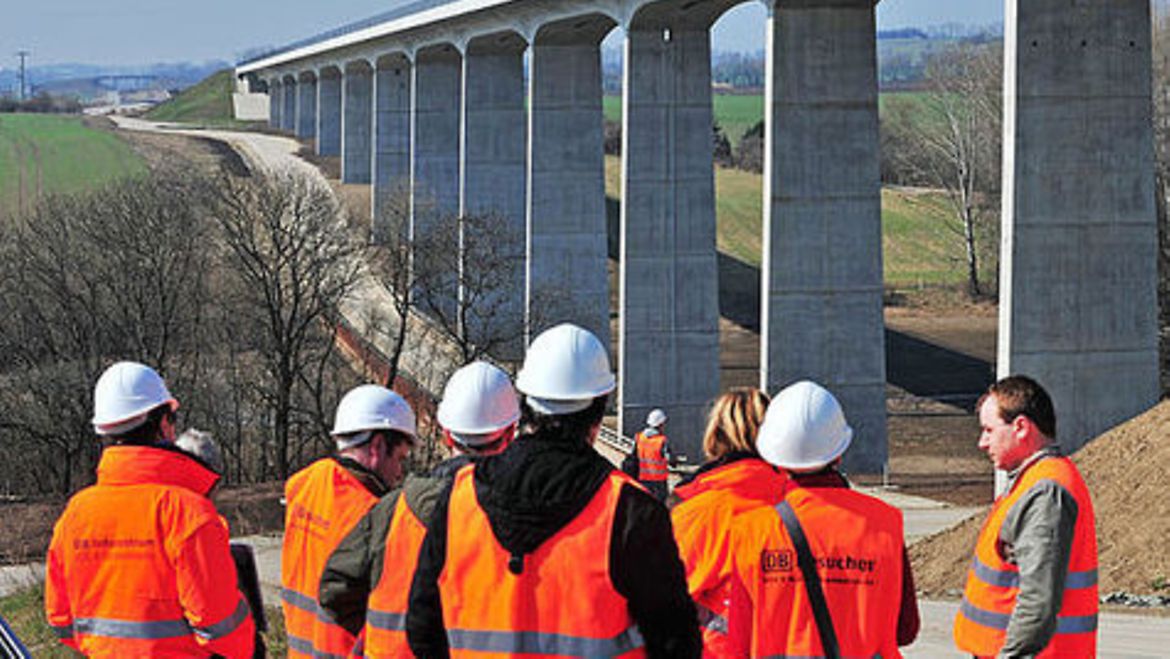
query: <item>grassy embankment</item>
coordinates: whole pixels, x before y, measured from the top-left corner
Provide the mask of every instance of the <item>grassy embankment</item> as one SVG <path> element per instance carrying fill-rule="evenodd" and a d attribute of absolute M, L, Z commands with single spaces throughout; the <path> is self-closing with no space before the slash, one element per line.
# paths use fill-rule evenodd
<path fill-rule="evenodd" d="M 143 117 L 154 121 L 177 122 L 213 127 L 256 127 L 264 122 L 237 121 L 234 117 L 232 102 L 233 84 L 233 72 L 229 68 L 212 75 L 193 86 L 184 90 L 173 98 L 149 110 Z"/>
<path fill-rule="evenodd" d="M 75 116 L 19 114 L 0 114 L 0 215 L 30 210 L 39 196 L 44 194 L 76 192 L 95 188 L 124 177 L 141 175 L 146 172 L 145 162 L 130 147 L 111 132 L 87 126 L 85 119 Z"/>

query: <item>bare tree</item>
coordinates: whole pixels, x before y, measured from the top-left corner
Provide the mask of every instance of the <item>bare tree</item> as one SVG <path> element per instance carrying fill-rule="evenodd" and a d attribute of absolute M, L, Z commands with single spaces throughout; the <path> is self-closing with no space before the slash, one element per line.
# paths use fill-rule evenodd
<path fill-rule="evenodd" d="M 912 179 L 944 189 L 953 211 L 955 221 L 951 228 L 962 238 L 965 251 L 968 293 L 976 297 L 984 294 L 980 274 L 980 234 L 986 219 L 995 217 L 999 204 L 1002 128 L 1002 57 L 998 46 L 963 43 L 933 55 L 926 65 L 927 90 L 918 102 L 890 103 L 883 121 L 886 129 L 883 140 L 888 162 L 892 161 Z"/>
<path fill-rule="evenodd" d="M 210 300 L 200 254 L 208 233 L 193 188 L 180 179 L 160 178 L 128 181 L 91 194 L 45 197 L 30 214 L 14 218 L 6 229 L 0 259 L 0 321 L 0 433 L 7 445 L 22 444 L 27 448 L 19 468 L 30 487 L 68 493 L 87 475 L 98 450 L 90 425 L 90 390 L 99 373 L 112 361 L 129 358 L 152 363 L 176 385 L 184 386 L 205 350 L 197 328 Z"/>
<path fill-rule="evenodd" d="M 418 272 L 415 290 L 419 297 L 419 305 L 436 323 L 439 333 L 457 345 L 462 362 L 466 364 L 489 355 L 506 360 L 517 359 L 524 333 L 523 288 L 523 237 L 512 224 L 510 219 L 500 214 L 486 214 L 442 217 L 430 223 L 427 231 L 415 235 L 412 242 L 414 269 Z"/>
<path fill-rule="evenodd" d="M 225 176 L 217 181 L 215 215 L 221 229 L 223 242 L 240 283 L 235 292 L 238 329 L 249 333 L 267 377 L 254 384 L 272 425 L 268 446 L 276 477 L 287 478 L 306 443 L 322 437 L 332 405 L 324 399 L 331 393 L 325 367 L 333 350 L 338 308 L 354 286 L 359 273 L 358 247 L 345 228 L 338 205 L 330 190 L 308 178 L 286 173 L 246 178 Z"/>

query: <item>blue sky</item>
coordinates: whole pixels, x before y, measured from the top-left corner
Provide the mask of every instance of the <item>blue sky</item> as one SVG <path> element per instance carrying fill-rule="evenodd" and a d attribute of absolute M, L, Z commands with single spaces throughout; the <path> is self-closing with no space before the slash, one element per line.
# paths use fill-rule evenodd
<path fill-rule="evenodd" d="M 15 51 L 23 49 L 31 50 L 34 64 L 78 62 L 106 65 L 146 64 L 163 61 L 232 60 L 250 48 L 278 45 L 387 10 L 395 0 L 245 0 L 204 0 L 179 2 L 175 0 L 7 0 L 0 12 L 0 68 L 11 68 L 16 65 Z M 878 7 L 879 28 L 925 26 L 953 22 L 983 25 L 1002 21 L 1003 0 L 883 0 Z M 751 1 L 731 11 L 715 26 L 715 50 L 755 50 L 763 47 L 762 5 Z"/>

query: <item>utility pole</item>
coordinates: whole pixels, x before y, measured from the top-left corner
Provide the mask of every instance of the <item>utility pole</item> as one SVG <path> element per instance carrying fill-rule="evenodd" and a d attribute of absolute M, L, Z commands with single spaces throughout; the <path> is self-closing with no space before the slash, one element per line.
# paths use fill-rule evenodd
<path fill-rule="evenodd" d="M 20 101 L 22 102 L 26 100 L 26 58 L 30 55 L 30 51 L 21 50 L 16 53 L 20 60 L 19 84 L 20 86 L 18 96 Z"/>

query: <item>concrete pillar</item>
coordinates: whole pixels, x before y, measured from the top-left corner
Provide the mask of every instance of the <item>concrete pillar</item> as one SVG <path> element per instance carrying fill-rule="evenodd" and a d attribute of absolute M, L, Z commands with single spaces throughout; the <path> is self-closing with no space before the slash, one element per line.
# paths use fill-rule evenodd
<path fill-rule="evenodd" d="M 327 156 L 337 156 L 341 154 L 342 93 L 341 71 L 334 67 L 328 67 L 321 70 L 318 77 L 318 91 L 317 108 L 318 112 L 317 141 L 317 149 L 318 155 Z"/>
<path fill-rule="evenodd" d="M 855 434 L 845 460 L 848 469 L 860 473 L 880 473 L 887 461 L 885 395 L 884 324 L 882 309 L 881 220 L 874 0 L 777 0 L 768 24 L 767 128 L 765 132 L 764 219 L 762 284 L 761 385 L 771 393 L 800 379 L 811 379 L 829 388 L 838 397 Z"/>
<path fill-rule="evenodd" d="M 281 83 L 277 80 L 273 80 L 268 85 L 269 111 L 269 124 L 270 128 L 279 129 L 282 124 L 281 113 L 284 106 L 283 101 L 283 88 Z"/>
<path fill-rule="evenodd" d="M 292 132 L 296 129 L 297 113 L 297 85 L 296 80 L 290 76 L 285 78 L 283 85 L 283 106 L 281 114 L 281 128 L 286 131 Z"/>
<path fill-rule="evenodd" d="M 311 138 L 316 135 L 317 113 L 317 87 L 315 75 L 309 74 L 301 77 L 298 83 L 298 97 L 296 131 L 297 138 Z"/>
<path fill-rule="evenodd" d="M 412 145 L 412 234 L 415 238 L 442 242 L 457 250 L 458 239 L 451 219 L 460 212 L 460 175 L 462 96 L 462 56 L 453 46 L 445 45 L 422 50 L 417 55 L 414 70 Z M 438 275 L 428 283 L 435 306 L 445 318 L 454 319 L 457 312 L 458 275 L 455 271 Z M 452 235 L 434 236 L 437 224 Z"/>
<path fill-rule="evenodd" d="M 1005 127 L 998 372 L 1002 376 L 1019 372 L 1036 378 L 1053 396 L 1057 415 L 1058 439 L 1064 450 L 1072 451 L 1101 432 L 1140 413 L 1158 400 L 1157 243 L 1151 102 L 1150 3 L 1146 0 L 1086 0 L 1074 3 L 1054 0 L 1008 1 L 1006 7 Z"/>
<path fill-rule="evenodd" d="M 677 29 L 635 25 L 627 30 L 625 61 L 623 156 L 620 373 L 621 381 L 619 422 L 623 433 L 631 435 L 643 428 L 647 413 L 656 406 L 664 409 L 671 420 L 668 432 L 690 459 L 698 461 L 706 407 L 719 391 L 718 280 L 714 196 L 709 34 L 707 28 Z"/>
<path fill-rule="evenodd" d="M 403 55 L 399 54 L 378 59 L 374 80 L 375 100 L 373 172 L 373 237 L 375 241 L 380 240 L 388 222 L 385 215 L 391 207 L 408 208 L 408 198 L 390 204 L 393 195 L 409 195 L 411 133 L 410 128 L 412 63 Z"/>
<path fill-rule="evenodd" d="M 371 172 L 372 162 L 371 141 L 373 101 L 373 91 L 372 68 L 365 61 L 348 64 L 343 77 L 342 118 L 342 182 L 346 183 L 367 184 L 371 182 Z"/>
<path fill-rule="evenodd" d="M 517 35 L 494 35 L 470 42 L 464 61 L 464 119 L 461 215 L 477 218 L 464 224 L 462 268 L 468 272 L 461 292 L 468 330 L 473 340 L 483 345 L 497 344 L 496 358 L 518 361 L 523 359 L 526 203 L 526 138 L 527 132 L 523 56 L 528 45 Z M 492 240 L 492 250 L 483 250 L 476 238 Z M 477 237 L 475 231 L 487 232 Z"/>
<path fill-rule="evenodd" d="M 603 117 L 599 42 L 613 25 L 609 20 L 592 20 L 592 30 L 580 32 L 557 30 L 555 25 L 539 31 L 531 51 L 529 85 L 530 120 L 529 135 L 527 281 L 526 298 L 528 339 L 561 322 L 571 321 L 595 333 L 607 348 L 610 344 L 607 223 L 604 186 Z"/>

